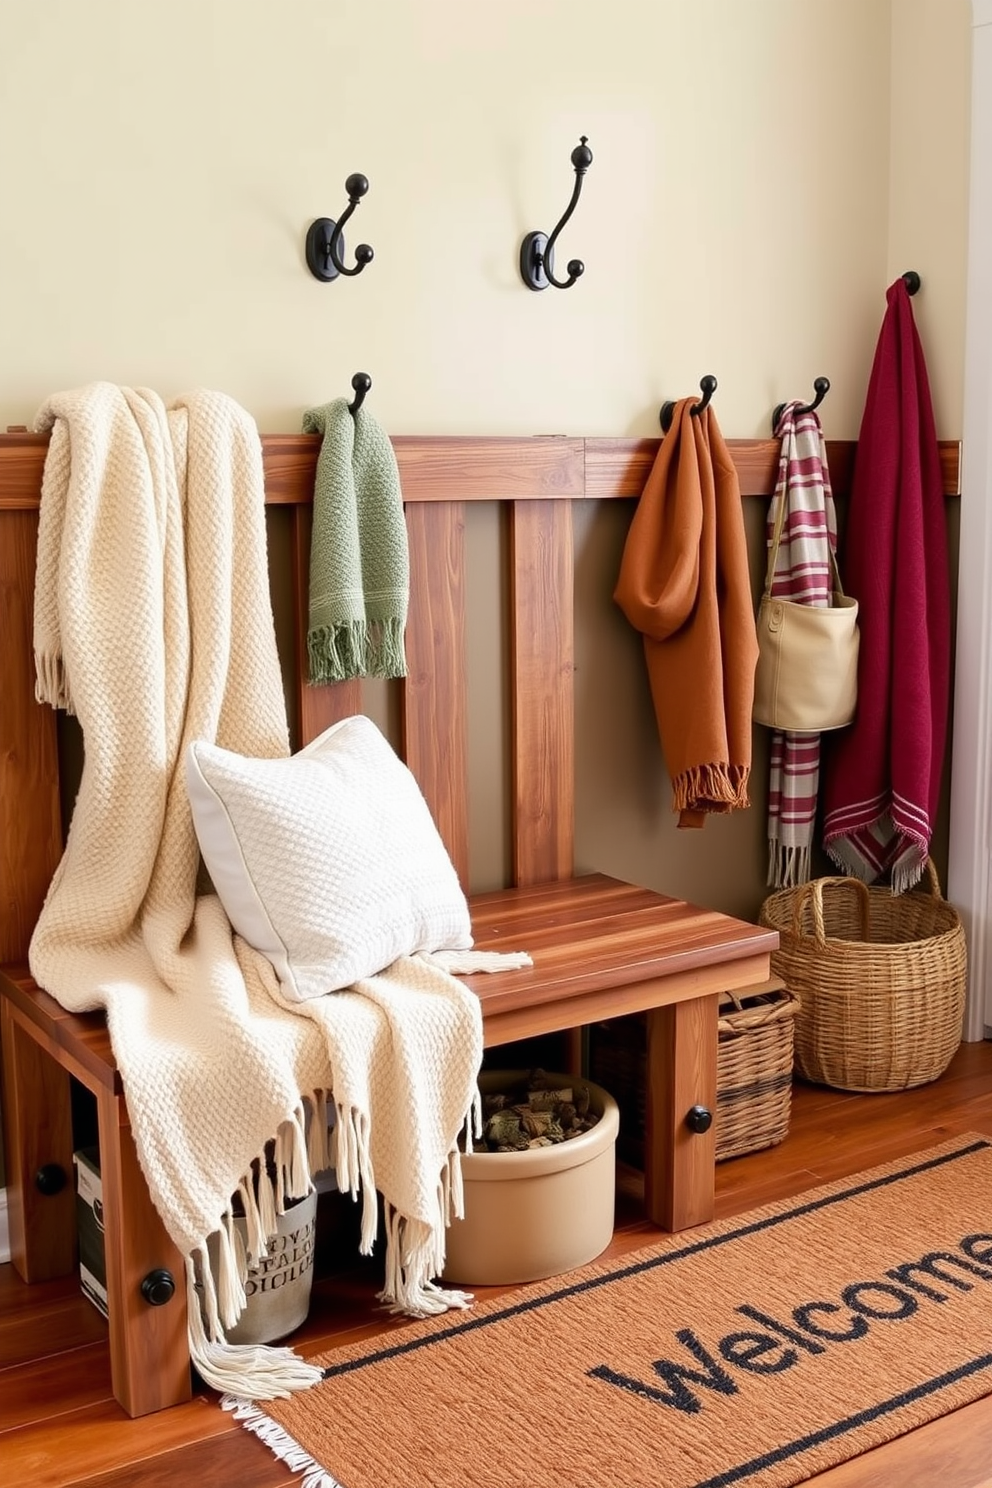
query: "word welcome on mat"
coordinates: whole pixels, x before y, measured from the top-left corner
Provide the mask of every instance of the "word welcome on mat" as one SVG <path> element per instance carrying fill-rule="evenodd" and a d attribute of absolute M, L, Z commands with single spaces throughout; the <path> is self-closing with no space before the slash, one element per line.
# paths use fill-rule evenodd
<path fill-rule="evenodd" d="M 315 1488 L 676 1488 L 786 1488 L 992 1391 L 992 1138 L 968 1136 L 790 1199 L 525 1288 L 457 1315 L 447 1314 L 319 1357 L 325 1381 L 286 1402 L 224 1403 Z"/>

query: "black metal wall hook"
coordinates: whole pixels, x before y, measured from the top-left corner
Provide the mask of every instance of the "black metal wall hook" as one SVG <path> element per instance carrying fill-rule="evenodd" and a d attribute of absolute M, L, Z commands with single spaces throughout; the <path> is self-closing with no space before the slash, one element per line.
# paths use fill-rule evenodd
<path fill-rule="evenodd" d="M 915 295 L 921 287 L 921 278 L 918 272 L 914 271 L 907 271 L 901 276 L 906 285 L 909 296 Z"/>
<path fill-rule="evenodd" d="M 369 374 L 362 372 L 358 372 L 351 378 L 351 385 L 356 395 L 352 402 L 348 406 L 349 410 L 353 416 L 357 413 L 372 385 L 372 380 Z"/>
<path fill-rule="evenodd" d="M 813 411 L 820 405 L 830 388 L 829 378 L 822 376 L 816 378 L 813 383 L 815 395 L 814 400 L 809 404 L 797 408 L 797 413 L 808 413 Z M 774 434 L 781 416 L 786 406 L 784 402 L 776 406 L 772 419 L 772 430 Z"/>
<path fill-rule="evenodd" d="M 524 238 L 520 248 L 519 265 L 521 275 L 526 285 L 533 290 L 542 290 L 550 285 L 560 289 L 569 289 L 584 272 L 584 262 L 575 258 L 567 263 L 568 279 L 560 281 L 554 277 L 554 248 L 561 231 L 570 218 L 578 201 L 584 176 L 592 162 L 593 155 L 587 144 L 587 136 L 581 136 L 579 145 L 571 152 L 570 160 L 575 171 L 575 181 L 570 202 L 549 238 L 541 232 L 530 232 Z"/>
<path fill-rule="evenodd" d="M 359 274 L 374 257 L 374 250 L 367 243 L 360 243 L 355 250 L 356 263 L 350 268 L 345 266 L 341 256 L 344 249 L 343 228 L 370 187 L 368 180 L 363 174 L 350 174 L 345 183 L 349 204 L 340 219 L 319 218 L 310 224 L 306 239 L 305 251 L 307 264 L 313 276 L 322 281 L 331 281 L 340 274 L 350 277 Z"/>
<path fill-rule="evenodd" d="M 703 396 L 698 404 L 693 405 L 690 409 L 690 415 L 698 415 L 707 407 L 718 385 L 715 376 L 708 374 L 701 379 L 700 388 Z M 660 411 L 659 419 L 663 432 L 667 433 L 670 429 L 676 405 L 675 401 L 669 400 L 664 403 Z"/>

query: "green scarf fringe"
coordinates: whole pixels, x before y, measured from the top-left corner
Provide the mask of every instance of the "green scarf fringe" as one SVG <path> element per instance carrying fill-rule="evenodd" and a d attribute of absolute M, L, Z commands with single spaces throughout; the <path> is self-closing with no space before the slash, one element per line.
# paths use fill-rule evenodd
<path fill-rule="evenodd" d="M 403 624 L 399 619 L 391 618 L 381 621 L 353 621 L 318 627 L 308 633 L 309 681 L 313 685 L 322 685 L 363 675 L 386 678 L 406 676 L 406 666 L 403 642 Z"/>

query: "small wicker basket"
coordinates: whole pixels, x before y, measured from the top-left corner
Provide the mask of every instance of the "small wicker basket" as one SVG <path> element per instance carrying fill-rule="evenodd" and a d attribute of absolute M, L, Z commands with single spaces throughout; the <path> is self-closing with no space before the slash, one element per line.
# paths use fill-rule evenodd
<path fill-rule="evenodd" d="M 942 897 L 935 865 L 928 860 L 926 873 L 930 889 L 894 895 L 888 887 L 871 887 L 852 877 L 827 877 L 769 895 L 761 909 L 759 922 L 779 931 L 780 947 L 771 957 L 772 968 L 802 1001 L 795 1025 L 796 1070 L 812 1082 L 852 1091 L 895 1091 L 931 1082 L 943 1074 L 961 1041 L 967 970 L 965 934 L 958 912 Z"/>
<path fill-rule="evenodd" d="M 799 1003 L 795 995 L 783 987 L 781 979 L 775 978 L 735 994 L 721 993 L 718 1025 L 717 1098 L 714 1122 L 716 1161 L 781 1143 L 788 1133 L 791 1111 L 793 1056 L 793 1027 Z M 620 1103 L 621 1121 L 616 1153 L 623 1161 L 642 1169 L 646 1098 L 646 1015 L 635 1014 L 595 1024 L 590 1030 L 590 1070 L 592 1078 L 608 1087 Z"/>
<path fill-rule="evenodd" d="M 794 1052 L 794 1026 L 800 1004 L 796 994 L 773 982 L 766 990 L 744 994 L 727 993 L 722 1000 L 718 1025 L 718 1087 L 716 1121 L 716 1161 L 779 1144 L 789 1130 Z"/>

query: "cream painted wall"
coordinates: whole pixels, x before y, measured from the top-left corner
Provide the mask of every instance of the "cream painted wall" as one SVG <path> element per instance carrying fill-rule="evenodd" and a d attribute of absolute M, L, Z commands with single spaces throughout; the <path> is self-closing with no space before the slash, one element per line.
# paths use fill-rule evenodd
<path fill-rule="evenodd" d="M 938 430 L 943 438 L 960 438 L 962 427 L 971 101 L 971 0 L 893 0 L 890 201 L 886 283 L 908 268 L 917 268 L 926 286 L 913 305 L 925 348 Z"/>
<path fill-rule="evenodd" d="M 825 372 L 834 384 L 823 416 L 830 435 L 854 435 L 891 257 L 889 235 L 915 260 L 942 307 L 934 353 L 955 370 L 960 362 L 963 213 L 960 173 L 967 0 L 894 0 L 808 0 L 650 0 L 506 0 L 487 6 L 462 0 L 289 0 L 280 6 L 260 0 L 0 0 L 0 137 L 4 142 L 4 229 L 0 237 L 0 424 L 29 421 L 47 392 L 97 377 L 150 384 L 167 394 L 200 382 L 228 390 L 269 430 L 296 430 L 304 406 L 346 392 L 355 369 L 373 374 L 375 413 L 391 432 L 653 434 L 660 403 L 717 374 L 720 425 L 733 438 L 765 434 L 771 408 Z M 572 188 L 569 152 L 585 132 L 596 157 L 559 252 L 586 260 L 586 278 L 571 292 L 529 293 L 516 275 L 517 244 L 527 229 L 551 230 Z M 348 238 L 373 243 L 377 260 L 360 278 L 322 286 L 301 261 L 310 218 L 341 213 L 344 177 L 358 169 L 372 182 Z M 913 200 L 914 158 L 899 138 L 905 116 L 921 136 L 928 201 Z M 949 64 L 921 90 L 915 79 L 938 56 Z M 920 28 L 915 51 L 901 31 L 903 9 Z"/>

